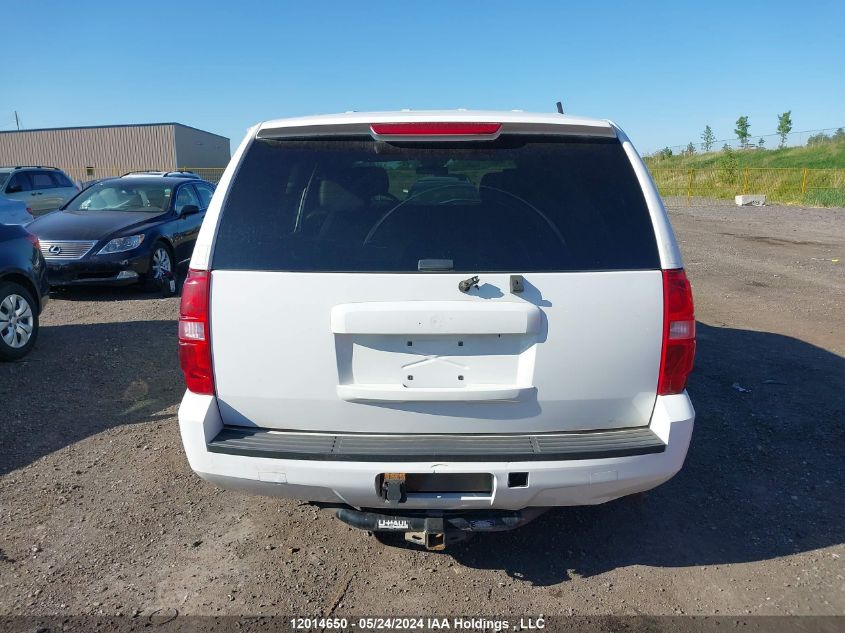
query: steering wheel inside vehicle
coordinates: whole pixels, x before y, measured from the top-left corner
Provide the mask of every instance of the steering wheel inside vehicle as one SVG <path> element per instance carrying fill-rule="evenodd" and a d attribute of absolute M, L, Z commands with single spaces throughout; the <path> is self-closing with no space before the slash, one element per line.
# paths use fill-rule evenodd
<path fill-rule="evenodd" d="M 386 220 L 395 212 L 412 201 L 425 195 L 429 195 L 440 190 L 452 188 L 466 190 L 466 183 L 451 183 L 427 189 L 411 196 L 385 212 L 374 224 L 363 241 L 363 245 L 367 245 Z M 439 201 L 437 205 L 453 204 L 460 201 L 473 202 L 478 201 L 474 199 L 456 197 Z"/>
<path fill-rule="evenodd" d="M 525 200 L 506 190 L 482 185 L 478 190 L 484 190 L 504 198 L 515 200 L 521 204 L 517 208 L 527 208 L 542 219 L 562 246 L 568 249 L 566 241 L 556 225 L 539 209 Z M 375 223 L 367 234 L 361 245 L 367 246 L 388 218 L 394 213 L 415 199 L 439 190 L 451 188 L 457 188 L 466 191 L 466 185 L 450 183 L 421 192 L 406 199 L 383 214 Z M 440 201 L 437 205 L 453 204 L 457 202 L 476 202 L 476 199 L 458 197 Z"/>

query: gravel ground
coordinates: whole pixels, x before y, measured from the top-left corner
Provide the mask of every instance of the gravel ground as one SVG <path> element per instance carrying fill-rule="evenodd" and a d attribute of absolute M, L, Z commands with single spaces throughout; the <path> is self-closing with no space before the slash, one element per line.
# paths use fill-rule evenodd
<path fill-rule="evenodd" d="M 0 365 L 0 614 L 268 614 L 311 615 L 495 613 L 528 614 L 845 614 L 845 534 L 843 420 L 845 410 L 845 210 L 772 207 L 745 209 L 697 201 L 688 207 L 681 200 L 670 209 L 696 295 L 700 348 L 690 391 L 699 416 L 687 464 L 675 479 L 645 495 L 600 506 L 554 510 L 522 530 L 480 538 L 441 554 L 385 546 L 310 506 L 220 490 L 196 478 L 187 467 L 178 435 L 176 411 L 183 388 L 175 350 L 177 299 L 153 298 L 130 291 L 58 293 L 47 307 L 38 348 L 23 362 Z"/>

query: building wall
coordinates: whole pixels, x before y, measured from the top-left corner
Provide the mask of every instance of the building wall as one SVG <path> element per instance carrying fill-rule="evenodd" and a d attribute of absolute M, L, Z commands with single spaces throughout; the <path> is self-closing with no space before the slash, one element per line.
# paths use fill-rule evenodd
<path fill-rule="evenodd" d="M 115 175 L 136 169 L 172 169 L 176 167 L 173 125 L 145 125 L 21 131 L 0 133 L 0 164 L 5 166 L 24 165 L 47 165 L 61 168 L 77 179 L 86 179 Z"/>
<path fill-rule="evenodd" d="M 193 128 L 181 125 L 174 125 L 177 166 L 181 168 L 223 168 L 228 164 L 230 157 L 230 144 L 228 138 Z"/>
<path fill-rule="evenodd" d="M 152 169 L 172 170 L 181 167 L 225 167 L 230 156 L 227 138 L 177 124 L 160 124 L 14 131 L 0 133 L 0 166 L 39 165 L 59 167 L 74 179 L 81 181 L 117 175 L 133 170 Z"/>

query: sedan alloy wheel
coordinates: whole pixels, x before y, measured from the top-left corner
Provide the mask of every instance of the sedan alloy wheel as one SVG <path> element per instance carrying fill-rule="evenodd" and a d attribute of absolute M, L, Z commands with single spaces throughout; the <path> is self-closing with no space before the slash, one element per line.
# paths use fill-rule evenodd
<path fill-rule="evenodd" d="M 30 340 L 34 327 L 34 317 L 32 309 L 27 299 L 17 294 L 9 294 L 0 303 L 0 337 L 9 347 L 16 349 L 24 347 Z"/>

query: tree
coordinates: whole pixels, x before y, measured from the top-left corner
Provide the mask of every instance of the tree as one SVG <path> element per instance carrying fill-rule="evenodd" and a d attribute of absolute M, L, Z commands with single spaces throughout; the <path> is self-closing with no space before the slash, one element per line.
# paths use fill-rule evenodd
<path fill-rule="evenodd" d="M 783 148 L 786 144 L 786 139 L 792 129 L 791 110 L 778 115 L 778 121 L 777 132 L 781 138 L 779 147 Z"/>
<path fill-rule="evenodd" d="M 722 156 L 718 159 L 717 164 L 723 173 L 724 181 L 730 184 L 735 184 L 738 167 L 738 160 L 736 155 L 732 148 L 725 143 Z"/>
<path fill-rule="evenodd" d="M 667 146 L 660 150 L 659 155 L 660 159 L 667 159 L 673 156 L 673 152 L 671 148 Z"/>
<path fill-rule="evenodd" d="M 765 142 L 764 138 L 760 137 L 757 143 L 757 147 L 760 149 L 764 149 L 765 143 Z"/>
<path fill-rule="evenodd" d="M 823 132 L 818 133 L 810 136 L 807 140 L 807 146 L 818 145 L 828 143 L 832 140 L 831 137 Z"/>
<path fill-rule="evenodd" d="M 696 152 L 694 144 L 691 141 L 687 146 L 685 152 L 687 156 L 691 156 L 695 154 Z"/>
<path fill-rule="evenodd" d="M 845 141 L 845 129 L 841 128 L 837 129 L 832 138 L 835 142 L 841 142 Z"/>
<path fill-rule="evenodd" d="M 740 146 L 744 148 L 748 146 L 748 140 L 750 136 L 749 130 L 750 124 L 747 116 L 740 116 L 736 122 L 736 127 L 734 131 L 740 143 Z"/>
<path fill-rule="evenodd" d="M 709 152 L 712 148 L 715 141 L 715 136 L 710 126 L 707 124 L 701 136 L 702 142 L 702 148 L 704 152 Z"/>

